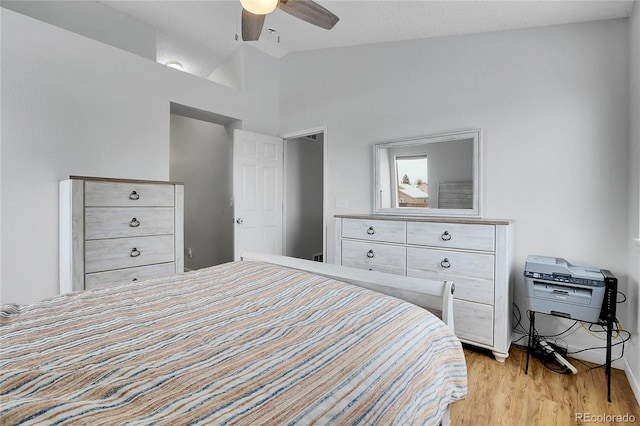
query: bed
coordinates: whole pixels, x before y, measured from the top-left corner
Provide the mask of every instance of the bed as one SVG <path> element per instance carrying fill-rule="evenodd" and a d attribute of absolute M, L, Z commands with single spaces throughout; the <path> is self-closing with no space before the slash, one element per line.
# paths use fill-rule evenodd
<path fill-rule="evenodd" d="M 375 273 L 362 279 L 362 271 L 279 257 L 245 253 L 243 260 L 183 274 L 83 292 L 70 293 L 25 306 L 3 306 L 0 322 L 0 424 L 124 424 L 128 425 L 235 424 L 257 425 L 314 424 L 448 424 L 450 404 L 467 396 L 466 367 L 461 345 L 448 325 L 424 308 L 370 289 L 410 294 L 427 281 L 394 281 Z M 450 283 L 434 283 L 431 292 L 445 320 L 451 318 Z"/>

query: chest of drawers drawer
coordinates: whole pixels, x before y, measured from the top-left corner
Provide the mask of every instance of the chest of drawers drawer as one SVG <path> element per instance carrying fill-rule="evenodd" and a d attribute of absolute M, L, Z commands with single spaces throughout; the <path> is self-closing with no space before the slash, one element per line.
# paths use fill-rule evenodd
<path fill-rule="evenodd" d="M 170 207 L 174 206 L 174 186 L 172 185 L 145 183 L 121 182 L 87 181 L 85 184 L 84 204 L 88 207 L 134 207 L 163 206 Z"/>
<path fill-rule="evenodd" d="M 454 298 L 475 301 L 482 303 L 493 303 L 494 297 L 494 255 L 487 253 L 474 253 L 435 249 L 407 247 L 407 276 L 430 279 L 443 279 L 453 281 L 456 287 Z"/>
<path fill-rule="evenodd" d="M 168 262 L 172 262 L 174 258 L 174 236 L 170 235 L 154 236 L 114 239 L 97 240 L 85 241 L 85 272 L 88 273 L 140 266 Z"/>
<path fill-rule="evenodd" d="M 344 219 L 342 225 L 342 237 L 371 241 L 375 241 L 395 243 L 405 243 L 406 239 L 406 226 L 404 222 L 400 222 L 379 220 Z"/>
<path fill-rule="evenodd" d="M 101 287 L 110 286 L 138 281 L 149 278 L 165 275 L 169 275 L 175 273 L 175 262 L 165 263 L 129 268 L 100 272 L 86 274 L 85 279 L 85 288 L 88 290 Z"/>
<path fill-rule="evenodd" d="M 405 247 L 384 244 L 372 242 L 367 242 L 344 240 L 342 242 L 342 265 L 381 272 L 385 272 L 400 275 L 404 275 L 405 271 L 405 255 L 406 251 Z"/>
<path fill-rule="evenodd" d="M 174 233 L 174 209 L 170 207 L 116 207 L 112 208 L 102 207 L 90 207 L 85 209 L 85 240 L 155 235 L 166 235 Z"/>
<path fill-rule="evenodd" d="M 495 247 L 495 226 L 487 224 L 469 224 L 447 223 L 415 222 L 407 222 L 407 244 L 449 248 L 488 251 L 494 251 Z"/>

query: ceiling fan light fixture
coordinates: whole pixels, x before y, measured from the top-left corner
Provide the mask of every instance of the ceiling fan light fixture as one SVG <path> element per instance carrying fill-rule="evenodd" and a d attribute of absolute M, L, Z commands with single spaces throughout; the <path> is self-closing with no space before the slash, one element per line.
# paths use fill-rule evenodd
<path fill-rule="evenodd" d="M 254 14 L 261 15 L 265 15 L 272 12 L 276 7 L 279 0 L 240 0 L 241 3 L 244 9 Z"/>
<path fill-rule="evenodd" d="M 182 71 L 184 71 L 183 67 L 181 63 L 177 61 L 173 61 L 166 63 L 166 66 Z"/>

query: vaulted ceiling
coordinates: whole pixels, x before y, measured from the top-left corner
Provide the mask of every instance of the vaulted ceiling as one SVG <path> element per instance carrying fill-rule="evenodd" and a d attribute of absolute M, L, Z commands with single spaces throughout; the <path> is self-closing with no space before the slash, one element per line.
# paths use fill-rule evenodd
<path fill-rule="evenodd" d="M 103 5 L 125 14 L 156 29 L 156 58 L 159 63 L 181 62 L 186 71 L 205 78 L 245 42 L 270 55 L 279 58 L 291 52 L 395 41 L 495 31 L 629 17 L 634 4 L 634 0 L 538 0 L 501 0 L 444 1 L 432 0 L 381 0 L 371 1 L 317 0 L 317 2 L 337 15 L 341 19 L 330 32 L 300 20 L 277 9 L 266 17 L 260 41 L 243 42 L 241 36 L 241 5 L 239 0 L 136 0 L 100 0 Z"/>

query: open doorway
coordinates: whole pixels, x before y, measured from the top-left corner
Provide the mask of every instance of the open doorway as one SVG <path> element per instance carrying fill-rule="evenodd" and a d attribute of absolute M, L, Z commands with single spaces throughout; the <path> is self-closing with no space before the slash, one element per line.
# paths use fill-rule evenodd
<path fill-rule="evenodd" d="M 185 270 L 193 270 L 233 261 L 238 227 L 250 225 L 243 213 L 237 211 L 239 204 L 234 193 L 234 130 L 241 126 L 241 122 L 235 119 L 172 103 L 171 108 L 170 159 L 170 179 L 185 183 L 184 235 L 185 259 Z M 326 129 L 318 128 L 311 131 L 293 133 L 282 137 L 282 182 L 279 186 L 282 192 L 282 203 L 277 203 L 282 212 L 282 245 L 277 254 L 323 262 L 326 251 L 326 229 L 324 217 L 325 197 Z M 256 250 L 252 247 L 239 247 L 241 249 Z"/>
<path fill-rule="evenodd" d="M 289 136 L 284 139 L 284 207 L 283 214 L 284 226 L 283 253 L 287 256 L 324 262 L 325 245 L 324 204 L 325 131 L 316 131 L 308 134 Z"/>
<path fill-rule="evenodd" d="M 172 104 L 170 120 L 170 180 L 184 182 L 184 261 L 185 271 L 193 270 L 233 261 L 233 209 L 231 204 L 232 196 L 232 137 L 229 128 L 231 120 L 214 114 L 206 114 L 202 111 Z"/>

